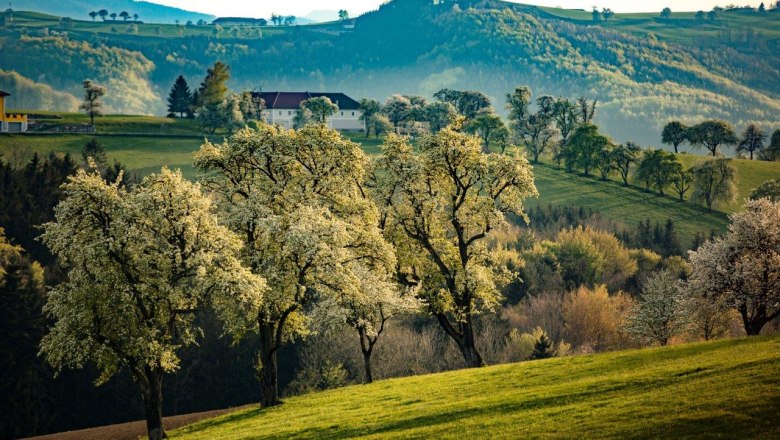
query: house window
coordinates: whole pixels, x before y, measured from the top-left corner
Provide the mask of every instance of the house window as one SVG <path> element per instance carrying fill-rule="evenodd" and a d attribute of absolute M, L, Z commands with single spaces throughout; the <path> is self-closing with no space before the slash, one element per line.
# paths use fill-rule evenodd
<path fill-rule="evenodd" d="M 339 113 L 341 114 L 339 115 L 344 116 L 344 112 L 343 111 Z"/>
<path fill-rule="evenodd" d="M 279 116 L 283 115 L 282 114 L 282 111 L 279 111 Z"/>
<path fill-rule="evenodd" d="M 292 111 L 288 111 L 288 116 L 291 116 L 292 115 Z"/>
<path fill-rule="evenodd" d="M 355 116 L 355 112 L 352 112 L 351 116 L 352 114 L 353 118 Z"/>

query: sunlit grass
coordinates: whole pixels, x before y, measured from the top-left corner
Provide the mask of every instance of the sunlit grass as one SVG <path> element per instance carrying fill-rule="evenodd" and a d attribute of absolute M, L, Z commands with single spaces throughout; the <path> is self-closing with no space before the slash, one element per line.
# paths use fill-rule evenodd
<path fill-rule="evenodd" d="M 354 438 L 589 438 L 769 438 L 780 434 L 776 416 L 780 411 L 780 336 L 724 341 L 547 360 L 383 381 L 287 399 L 282 406 L 266 410 L 251 408 L 189 426 L 169 433 L 175 439 Z"/>

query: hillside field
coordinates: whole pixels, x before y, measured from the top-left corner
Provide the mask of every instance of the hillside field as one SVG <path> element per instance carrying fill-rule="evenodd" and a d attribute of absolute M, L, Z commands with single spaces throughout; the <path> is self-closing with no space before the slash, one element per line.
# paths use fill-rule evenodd
<path fill-rule="evenodd" d="M 683 239 L 689 242 L 698 231 L 706 235 L 711 231 L 724 231 L 728 221 L 726 214 L 737 211 L 751 191 L 766 180 L 780 178 L 780 162 L 762 162 L 737 159 L 733 161 L 738 173 L 738 197 L 734 202 L 720 207 L 718 212 L 710 213 L 693 204 L 679 202 L 672 194 L 660 198 L 656 193 L 633 186 L 625 189 L 614 175 L 608 182 L 601 182 L 596 177 L 587 178 L 558 170 L 549 163 L 536 165 L 534 171 L 541 197 L 527 201 L 529 206 L 544 205 L 579 206 L 596 210 L 609 220 L 632 226 L 645 219 L 655 222 L 664 222 L 668 219 L 674 220 Z M 157 171 L 163 166 L 181 169 L 187 178 L 195 179 L 198 173 L 192 167 L 192 155 L 204 141 L 196 122 L 192 120 L 146 116 L 109 115 L 96 119 L 97 134 L 0 134 L 0 153 L 8 160 L 26 161 L 35 152 L 46 154 L 52 152 L 73 154 L 78 159 L 82 146 L 94 137 L 105 147 L 110 161 L 117 160 L 127 166 L 130 171 L 142 175 Z M 365 138 L 363 134 L 353 133 L 346 136 L 361 144 L 366 152 L 372 155 L 379 154 L 383 138 Z M 48 124 L 75 125 L 88 122 L 86 116 L 79 114 L 59 113 L 60 118 L 43 120 Z M 687 168 L 706 157 L 681 153 L 679 157 Z M 219 142 L 225 135 L 218 135 L 214 137 Z"/>
<path fill-rule="evenodd" d="M 359 385 L 287 399 L 283 405 L 267 410 L 251 408 L 194 424 L 169 433 L 172 439 L 357 438 L 516 438 L 770 438 L 780 436 L 777 415 L 780 411 L 780 336 L 730 340 L 546 360 L 382 381 L 369 385 Z"/>

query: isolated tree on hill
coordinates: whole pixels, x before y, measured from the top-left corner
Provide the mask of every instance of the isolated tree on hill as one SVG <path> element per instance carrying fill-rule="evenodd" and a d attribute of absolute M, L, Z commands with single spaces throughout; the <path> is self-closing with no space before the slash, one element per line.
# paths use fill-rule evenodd
<path fill-rule="evenodd" d="M 610 9 L 609 8 L 605 8 L 602 10 L 602 14 L 604 21 L 608 21 L 610 19 L 614 16 L 614 12 Z"/>
<path fill-rule="evenodd" d="M 170 91 L 168 99 L 168 112 L 171 114 L 179 114 L 179 117 L 191 116 L 192 94 L 184 77 L 181 74 L 176 80 Z"/>
<path fill-rule="evenodd" d="M 505 126 L 500 116 L 495 113 L 492 109 L 482 109 L 477 114 L 466 126 L 465 130 L 469 133 L 479 136 L 483 143 L 483 148 L 485 152 L 489 152 L 489 145 L 495 133 Z"/>
<path fill-rule="evenodd" d="M 195 344 L 199 332 L 194 315 L 210 298 L 219 301 L 239 290 L 246 296 L 258 295 L 264 287 L 263 280 L 243 269 L 236 256 L 242 243 L 212 214 L 210 198 L 201 193 L 198 186 L 185 180 L 180 173 L 164 170 L 158 175 L 151 175 L 131 191 L 125 191 L 118 183 L 105 183 L 99 173 L 87 173 L 81 170 L 64 186 L 64 198 L 55 211 L 55 221 L 45 225 L 42 240 L 68 271 L 68 280 L 50 291 L 44 310 L 55 322 L 40 344 L 48 362 L 58 370 L 66 366 L 80 368 L 90 360 L 100 369 L 99 385 L 126 368 L 142 391 L 149 439 L 157 440 L 166 438 L 162 423 L 162 382 L 164 375 L 178 369 L 178 349 Z"/>
<path fill-rule="evenodd" d="M 665 125 L 662 134 L 662 141 L 664 144 L 673 145 L 675 153 L 679 153 L 679 146 L 684 142 L 688 140 L 689 135 L 688 130 L 690 128 L 678 121 L 672 121 Z"/>
<path fill-rule="evenodd" d="M 133 17 L 134 21 L 138 21 L 139 17 L 139 14 L 135 13 L 134 12 Z"/>
<path fill-rule="evenodd" d="M 660 17 L 666 19 L 667 19 L 671 18 L 672 14 L 672 10 L 668 7 L 665 7 L 661 12 Z"/>
<path fill-rule="evenodd" d="M 122 19 L 126 21 L 130 18 L 130 14 L 128 12 L 124 11 L 121 11 L 119 15 Z"/>
<path fill-rule="evenodd" d="M 338 16 L 340 21 L 348 20 L 349 18 L 349 14 L 347 10 L 342 9 L 338 11 Z"/>
<path fill-rule="evenodd" d="M 109 14 L 109 15 L 113 22 L 114 21 L 115 21 L 117 17 L 117 13 L 113 13 Z"/>
<path fill-rule="evenodd" d="M 95 11 L 91 11 L 88 15 L 92 18 L 93 22 L 95 21 L 98 15 L 99 14 Z"/>
<path fill-rule="evenodd" d="M 640 160 L 641 148 L 633 142 L 629 141 L 624 144 L 621 144 L 615 147 L 612 151 L 612 162 L 616 170 L 618 170 L 625 187 L 629 185 L 629 180 L 628 180 L 632 166 Z"/>
<path fill-rule="evenodd" d="M 609 139 L 599 133 L 597 126 L 589 123 L 585 123 L 577 128 L 569 142 L 570 156 L 566 159 L 571 162 L 574 167 L 582 169 L 585 176 L 590 176 L 590 171 L 596 166 L 598 154 L 607 147 L 609 143 Z"/>
<path fill-rule="evenodd" d="M 85 93 L 83 103 L 78 107 L 84 111 L 90 119 L 90 124 L 94 126 L 94 122 L 95 116 L 102 115 L 102 110 L 103 104 L 101 98 L 106 92 L 105 88 L 94 83 L 90 80 L 86 80 L 81 83 Z"/>
<path fill-rule="evenodd" d="M 696 21 L 701 22 L 705 20 L 706 16 L 705 12 L 702 10 L 698 10 L 695 15 L 695 19 Z"/>
<path fill-rule="evenodd" d="M 763 2 L 761 2 L 759 6 L 758 11 L 759 13 L 763 13 L 767 11 L 766 10 L 765 6 Z"/>
<path fill-rule="evenodd" d="M 595 7 L 594 7 L 591 14 L 592 16 L 592 21 L 596 22 L 600 22 L 601 20 L 601 14 L 597 8 Z"/>
<path fill-rule="evenodd" d="M 436 133 L 448 126 L 454 123 L 458 115 L 457 110 L 451 103 L 438 101 L 427 104 L 424 109 L 425 117 L 425 121 L 428 122 L 431 133 Z"/>
<path fill-rule="evenodd" d="M 457 345 L 468 367 L 484 366 L 484 361 L 476 346 L 474 316 L 481 310 L 493 310 L 501 301 L 500 285 L 506 282 L 506 272 L 488 264 L 489 256 L 484 242 L 491 232 L 506 225 L 505 214 L 511 212 L 524 217 L 523 200 L 537 194 L 529 163 L 520 155 L 484 154 L 479 139 L 458 131 L 458 126 L 446 128 L 436 134 L 423 137 L 417 144 L 418 154 L 406 140 L 397 136 L 390 136 L 386 142 L 375 173 L 374 196 L 383 209 L 384 220 L 380 221 L 388 239 L 394 242 L 398 259 L 399 280 L 404 284 L 418 287 L 418 297 L 431 315 L 435 317 L 444 331 Z"/>
<path fill-rule="evenodd" d="M 662 271 L 653 274 L 644 281 L 642 288 L 642 293 L 638 303 L 632 310 L 627 320 L 626 330 L 644 343 L 657 343 L 662 346 L 666 346 L 670 339 L 683 333 L 689 326 L 689 314 L 685 294 L 679 281 L 673 273 L 668 271 Z"/>
<path fill-rule="evenodd" d="M 763 130 L 754 124 L 750 124 L 745 130 L 737 146 L 737 152 L 749 152 L 750 161 L 754 159 L 754 153 L 758 152 L 759 154 L 764 148 L 764 143 L 766 139 L 766 135 Z"/>
<path fill-rule="evenodd" d="M 269 288 L 257 304 L 236 302 L 222 314 L 227 332 L 237 337 L 255 333 L 258 337 L 261 407 L 279 405 L 276 353 L 287 341 L 307 332 L 306 308 L 317 296 L 358 298 L 367 292 L 360 285 L 365 269 L 377 275 L 394 269 L 393 248 L 382 238 L 376 207 L 362 188 L 369 160 L 358 144 L 345 139 L 337 132 L 321 125 L 310 125 L 296 131 L 260 123 L 256 129 L 244 128 L 219 145 L 206 142 L 195 156 L 195 167 L 206 173 L 203 183 L 214 191 L 223 204 L 227 223 L 244 241 L 244 259 L 252 271 L 268 280 Z"/>
<path fill-rule="evenodd" d="M 285 16 L 284 21 L 285 25 L 290 26 L 294 25 L 295 24 L 297 19 L 295 16 L 291 15 L 286 17 Z"/>
<path fill-rule="evenodd" d="M 325 124 L 328 118 L 338 112 L 339 107 L 326 96 L 319 97 L 316 97 L 306 100 L 301 103 L 302 107 L 306 108 L 311 114 L 314 122 L 320 124 Z"/>
<path fill-rule="evenodd" d="M 373 116 L 381 111 L 381 104 L 377 100 L 364 98 L 360 100 L 359 106 L 360 116 L 360 120 L 364 125 L 366 129 L 365 133 L 367 139 L 369 137 L 371 128 L 369 122 Z"/>
<path fill-rule="evenodd" d="M 716 156 L 718 151 L 718 147 L 722 145 L 733 145 L 737 143 L 737 138 L 734 130 L 729 123 L 719 120 L 707 120 L 690 128 L 689 133 L 689 140 L 692 145 L 697 146 L 703 146 L 709 150 L 712 156 Z"/>
<path fill-rule="evenodd" d="M 387 99 L 383 107 L 383 113 L 386 114 L 396 130 L 397 132 L 398 126 L 409 118 L 412 107 L 411 101 L 406 97 L 399 95 L 393 95 Z"/>
<path fill-rule="evenodd" d="M 230 78 L 230 67 L 220 61 L 216 61 L 212 67 L 208 69 L 205 77 L 198 90 L 198 105 L 202 107 L 209 107 L 219 105 L 226 98 L 228 91 L 227 82 Z"/>
<path fill-rule="evenodd" d="M 752 191 L 749 199 L 756 200 L 763 198 L 767 198 L 773 202 L 780 202 L 780 179 L 775 180 L 769 180 L 765 182 Z"/>
<path fill-rule="evenodd" d="M 715 21 L 718 17 L 718 11 L 715 9 L 710 10 L 712 11 L 707 12 L 707 18 L 711 21 Z"/>
<path fill-rule="evenodd" d="M 321 327 L 325 326 L 327 332 L 331 326 L 337 328 L 345 324 L 357 332 L 364 363 L 364 383 L 372 383 L 374 378 L 371 360 L 375 348 L 381 336 L 386 329 L 390 320 L 400 314 L 413 312 L 418 310 L 420 305 L 416 299 L 414 289 L 403 290 L 387 276 L 377 277 L 375 272 L 360 269 L 357 271 L 360 295 L 338 295 L 332 298 L 327 298 L 318 305 L 313 317 L 316 326 Z"/>
<path fill-rule="evenodd" d="M 730 163 L 729 159 L 721 158 L 716 159 L 712 159 L 694 166 L 691 170 L 693 177 L 693 192 L 691 198 L 692 202 L 703 204 L 710 212 L 715 203 L 720 202 L 726 202 L 734 199 L 736 192 L 735 182 L 736 178 L 736 170 Z"/>
<path fill-rule="evenodd" d="M 101 19 L 105 21 L 106 17 L 110 14 L 109 13 L 106 9 L 102 9 L 97 12 L 97 13 L 101 18 Z"/>
<path fill-rule="evenodd" d="M 690 259 L 693 269 L 689 282 L 694 289 L 705 294 L 714 301 L 722 298 L 741 315 L 746 333 L 750 336 L 759 335 L 765 325 L 780 315 L 780 204 L 766 199 L 748 201 L 744 212 L 732 214 L 728 233 L 723 237 L 704 243 L 696 252 L 690 252 Z"/>
<path fill-rule="evenodd" d="M 529 359 L 534 360 L 544 359 L 551 358 L 555 356 L 555 351 L 553 347 L 553 342 L 548 336 L 546 332 L 542 330 L 539 332 L 539 336 L 534 345 L 534 347 Z"/>

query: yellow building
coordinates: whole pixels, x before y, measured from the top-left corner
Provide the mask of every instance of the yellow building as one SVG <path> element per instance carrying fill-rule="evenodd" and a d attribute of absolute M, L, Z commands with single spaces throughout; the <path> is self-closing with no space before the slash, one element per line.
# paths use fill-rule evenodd
<path fill-rule="evenodd" d="M 23 114 L 12 114 L 6 113 L 6 101 L 10 94 L 2 91 L 0 91 L 0 132 L 23 132 L 28 130 L 28 122 L 27 115 Z"/>

